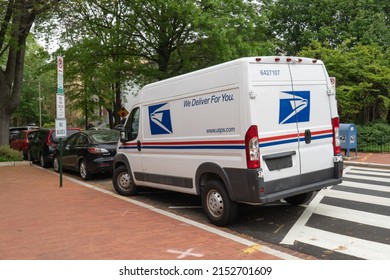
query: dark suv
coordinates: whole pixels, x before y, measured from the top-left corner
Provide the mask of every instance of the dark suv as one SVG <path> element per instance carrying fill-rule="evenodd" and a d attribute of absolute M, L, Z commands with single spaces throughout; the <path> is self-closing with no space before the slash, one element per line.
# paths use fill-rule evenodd
<path fill-rule="evenodd" d="M 47 167 L 52 164 L 53 160 L 53 156 L 56 149 L 60 140 L 56 138 L 55 129 L 39 129 L 35 135 L 34 139 L 29 142 L 28 149 L 28 159 L 33 162 L 34 162 L 39 160 L 41 167 Z M 67 128 L 67 137 L 68 137 L 75 133 L 82 131 L 78 128 Z"/>

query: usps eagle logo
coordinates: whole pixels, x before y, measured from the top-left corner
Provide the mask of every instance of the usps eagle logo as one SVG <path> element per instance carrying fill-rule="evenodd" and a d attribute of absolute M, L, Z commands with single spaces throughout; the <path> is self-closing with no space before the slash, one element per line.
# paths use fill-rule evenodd
<path fill-rule="evenodd" d="M 162 103 L 164 104 L 160 104 L 149 106 L 149 120 L 151 132 L 152 135 L 167 134 L 171 134 L 173 133 L 172 126 L 170 110 L 169 103 Z"/>
<path fill-rule="evenodd" d="M 301 122 L 306 122 L 310 121 L 310 91 L 284 91 L 280 92 L 279 115 L 279 124 L 285 124 Z"/>

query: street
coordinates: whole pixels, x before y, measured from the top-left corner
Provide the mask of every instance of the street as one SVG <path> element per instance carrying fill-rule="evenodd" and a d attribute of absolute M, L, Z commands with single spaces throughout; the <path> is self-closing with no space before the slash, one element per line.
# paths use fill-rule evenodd
<path fill-rule="evenodd" d="M 344 172 L 344 179 L 343 184 L 319 191 L 307 205 L 299 206 L 293 206 L 283 202 L 260 206 L 240 205 L 238 220 L 232 225 L 227 228 L 241 236 L 245 236 L 273 244 L 279 245 L 321 259 L 345 259 L 349 260 L 358 259 L 390 259 L 390 170 L 357 167 L 347 167 Z M 165 191 L 146 189 L 130 199 L 140 201 L 202 223 L 209 224 L 202 211 L 200 198 L 188 195 Z M 111 177 L 106 175 L 101 175 L 88 183 L 113 192 Z M 64 173 L 78 179 L 78 175 Z"/>

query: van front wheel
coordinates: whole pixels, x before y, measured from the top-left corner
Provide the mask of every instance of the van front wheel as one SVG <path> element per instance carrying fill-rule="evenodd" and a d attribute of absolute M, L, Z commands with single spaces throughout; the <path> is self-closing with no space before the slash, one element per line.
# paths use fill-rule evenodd
<path fill-rule="evenodd" d="M 237 215 L 237 203 L 231 201 L 222 183 L 215 180 L 213 180 L 206 183 L 202 193 L 202 201 L 203 209 L 211 223 L 218 226 L 224 226 L 234 221 Z"/>
<path fill-rule="evenodd" d="M 117 193 L 124 196 L 133 196 L 137 194 L 138 189 L 133 180 L 130 174 L 125 166 L 120 166 L 115 169 L 115 170 L 113 174 L 113 186 Z"/>

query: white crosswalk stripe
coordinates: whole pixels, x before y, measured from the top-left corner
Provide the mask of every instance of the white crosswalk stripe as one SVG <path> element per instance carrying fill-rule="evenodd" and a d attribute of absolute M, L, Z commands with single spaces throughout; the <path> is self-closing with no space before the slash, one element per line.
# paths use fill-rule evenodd
<path fill-rule="evenodd" d="M 349 167 L 344 170 L 344 176 L 345 180 L 341 183 L 342 188 L 335 187 L 323 190 L 317 194 L 307 207 L 298 220 L 281 242 L 282 244 L 294 245 L 296 241 L 306 244 L 341 253 L 358 258 L 379 260 L 381 259 L 390 260 L 390 245 L 389 241 L 390 235 L 390 171 L 372 169 L 357 167 Z M 326 217 L 330 217 L 333 222 L 338 221 L 341 226 L 343 221 L 348 222 L 349 225 L 356 224 L 356 228 L 351 232 L 359 232 L 361 226 L 373 228 L 372 232 L 379 231 L 387 236 L 379 242 L 378 241 L 354 236 L 350 236 L 351 230 L 346 234 L 340 234 L 341 229 L 336 233 L 329 230 L 323 224 L 321 228 L 314 228 L 315 223 L 310 223 L 310 226 L 307 225 L 310 219 L 314 219 L 317 214 Z M 355 208 L 364 204 L 365 210 Z M 325 200 L 331 200 L 336 201 L 329 204 Z M 355 205 L 353 209 L 347 207 L 351 204 Z M 380 211 L 376 209 L 380 207 Z"/>

